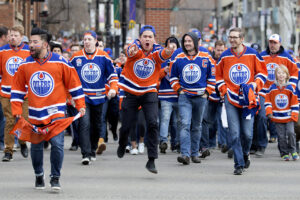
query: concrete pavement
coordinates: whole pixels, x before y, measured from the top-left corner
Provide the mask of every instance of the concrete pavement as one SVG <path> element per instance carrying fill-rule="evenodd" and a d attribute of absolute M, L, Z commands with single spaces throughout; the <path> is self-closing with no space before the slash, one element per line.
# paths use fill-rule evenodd
<path fill-rule="evenodd" d="M 71 143 L 71 137 L 65 136 L 65 157 L 63 167 L 61 180 L 62 190 L 60 193 L 51 193 L 49 185 L 49 175 L 50 171 L 49 154 L 50 150 L 45 151 L 44 163 L 46 178 L 46 189 L 41 191 L 35 190 L 34 185 L 35 179 L 30 158 L 24 159 L 18 151 L 14 155 L 14 161 L 7 163 L 0 162 L 0 200 L 11 200 L 20 199 L 24 200 L 47 199 L 68 199 L 72 200 L 83 199 L 152 199 L 230 199 L 244 200 L 275 199 L 300 199 L 300 161 L 292 161 L 286 162 L 281 160 L 277 148 L 277 144 L 270 144 L 265 153 L 264 158 L 259 158 L 251 157 L 251 167 L 241 176 L 237 176 L 233 175 L 233 160 L 227 159 L 227 154 L 223 154 L 218 150 L 213 150 L 212 154 L 200 164 L 196 164 L 192 163 L 188 166 L 184 166 L 178 163 L 176 159 L 179 154 L 173 153 L 168 150 L 166 155 L 160 155 L 156 163 L 158 171 L 157 175 L 149 173 L 145 168 L 147 158 L 146 154 L 134 156 L 127 154 L 121 160 L 116 156 L 117 143 L 109 142 L 107 148 L 103 155 L 97 157 L 97 161 L 88 166 L 82 166 L 80 162 L 81 158 L 80 152 L 70 152 L 68 149 Z"/>

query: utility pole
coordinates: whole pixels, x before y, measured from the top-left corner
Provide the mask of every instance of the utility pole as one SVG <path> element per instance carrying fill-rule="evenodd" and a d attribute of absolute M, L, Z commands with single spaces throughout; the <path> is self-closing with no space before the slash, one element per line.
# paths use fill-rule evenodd
<path fill-rule="evenodd" d="M 111 26 L 110 19 L 111 18 L 110 11 L 110 2 L 111 4 L 110 0 L 107 0 L 105 5 L 106 15 L 106 22 L 105 26 L 106 38 L 106 47 L 108 47 L 112 48 L 112 39 L 110 31 Z"/>
<path fill-rule="evenodd" d="M 126 43 L 127 29 L 127 16 L 126 18 L 127 14 L 127 2 L 126 0 L 122 0 L 122 12 L 121 23 L 122 31 L 121 29 L 122 33 L 122 43 L 123 47 L 124 47 Z"/>
<path fill-rule="evenodd" d="M 96 0 L 96 21 L 95 19 L 96 23 L 96 26 L 95 27 L 97 33 L 99 30 L 99 0 Z"/>

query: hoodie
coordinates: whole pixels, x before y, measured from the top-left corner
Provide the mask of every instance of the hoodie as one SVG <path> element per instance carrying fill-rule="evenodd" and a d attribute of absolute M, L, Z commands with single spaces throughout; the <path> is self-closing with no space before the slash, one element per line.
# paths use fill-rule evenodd
<path fill-rule="evenodd" d="M 187 55 L 188 55 L 188 53 L 184 45 L 184 40 L 186 36 L 190 36 L 192 39 L 194 44 L 194 48 L 196 52 L 196 54 L 197 54 L 199 50 L 198 49 L 198 36 L 193 32 L 189 32 L 185 34 L 184 35 L 182 38 L 182 39 L 181 43 L 183 52 Z"/>

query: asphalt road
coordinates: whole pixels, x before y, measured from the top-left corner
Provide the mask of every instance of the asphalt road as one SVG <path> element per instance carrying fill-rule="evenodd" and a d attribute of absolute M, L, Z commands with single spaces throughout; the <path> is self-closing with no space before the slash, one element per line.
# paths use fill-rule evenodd
<path fill-rule="evenodd" d="M 60 193 L 51 193 L 49 185 L 49 175 L 50 171 L 49 154 L 50 150 L 45 151 L 44 163 L 46 178 L 46 189 L 41 191 L 34 189 L 34 183 L 35 179 L 30 158 L 26 159 L 21 156 L 19 151 L 14 154 L 14 161 L 7 163 L 0 162 L 0 200 L 6 200 L 65 199 L 75 200 L 80 199 L 139 199 L 173 199 L 210 199 L 214 200 L 223 199 L 234 200 L 267 199 L 274 200 L 295 199 L 300 200 L 300 161 L 282 161 L 277 150 L 276 144 L 270 144 L 263 158 L 259 158 L 251 157 L 251 167 L 241 176 L 237 176 L 233 175 L 233 160 L 227 158 L 227 154 L 223 154 L 218 150 L 213 150 L 211 156 L 203 160 L 201 164 L 190 163 L 187 167 L 177 163 L 176 157 L 179 155 L 168 150 L 166 155 L 160 155 L 156 163 L 158 171 L 157 175 L 149 173 L 145 168 L 147 157 L 146 155 L 132 155 L 126 154 L 124 158 L 119 159 L 116 154 L 117 144 L 112 142 L 108 142 L 107 149 L 103 155 L 97 157 L 97 161 L 88 166 L 82 166 L 80 162 L 81 158 L 80 151 L 72 152 L 68 150 L 71 142 L 71 137 L 65 136 L 65 156 L 62 173 L 61 181 L 62 189 Z"/>

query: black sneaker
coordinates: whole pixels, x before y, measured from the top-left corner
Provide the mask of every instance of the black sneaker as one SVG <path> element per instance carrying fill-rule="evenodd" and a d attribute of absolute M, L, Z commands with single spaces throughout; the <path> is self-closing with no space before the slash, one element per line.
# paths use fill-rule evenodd
<path fill-rule="evenodd" d="M 13 157 L 11 153 L 7 152 L 6 151 L 2 159 L 3 162 L 8 162 L 13 160 Z"/>
<path fill-rule="evenodd" d="M 198 156 L 191 156 L 191 159 L 193 163 L 201 163 L 201 161 Z"/>
<path fill-rule="evenodd" d="M 250 155 L 244 155 L 244 159 L 245 167 L 243 168 L 247 168 L 245 169 L 249 168 L 251 162 L 250 161 Z"/>
<path fill-rule="evenodd" d="M 228 158 L 231 159 L 233 158 L 233 151 L 234 150 L 230 149 L 229 150 L 227 153 Z"/>
<path fill-rule="evenodd" d="M 165 154 L 168 147 L 167 143 L 165 142 L 161 142 L 160 147 L 159 145 L 160 151 L 160 153 L 164 153 Z"/>
<path fill-rule="evenodd" d="M 119 145 L 117 151 L 117 155 L 120 159 L 121 158 L 124 156 L 126 148 L 126 146 L 123 147 Z"/>
<path fill-rule="evenodd" d="M 181 163 L 185 165 L 189 165 L 190 163 L 190 158 L 187 156 L 179 156 L 178 158 L 177 156 L 177 160 L 180 164 Z"/>
<path fill-rule="evenodd" d="M 226 153 L 229 149 L 227 145 L 222 145 L 221 147 L 221 151 L 222 153 Z"/>
<path fill-rule="evenodd" d="M 21 151 L 20 149 L 21 152 L 21 155 L 25 158 L 29 157 L 28 156 L 28 149 L 26 144 L 21 144 L 20 147 Z"/>
<path fill-rule="evenodd" d="M 204 149 L 206 150 L 202 151 L 202 153 L 200 157 L 201 158 L 205 158 L 209 156 L 210 156 L 210 152 L 209 149 Z"/>
<path fill-rule="evenodd" d="M 85 165 L 89 165 L 90 163 L 90 158 L 88 157 L 84 157 L 81 161 L 82 164 Z"/>
<path fill-rule="evenodd" d="M 35 189 L 41 190 L 45 189 L 44 175 L 40 175 L 42 176 L 36 176 L 35 185 Z"/>
<path fill-rule="evenodd" d="M 146 169 L 150 172 L 155 174 L 159 173 L 158 172 L 155 166 L 154 160 L 149 159 L 147 163 L 146 164 Z"/>
<path fill-rule="evenodd" d="M 234 171 L 234 175 L 242 175 L 243 171 L 243 168 L 241 167 L 237 167 Z"/>
<path fill-rule="evenodd" d="M 59 181 L 59 177 L 51 177 L 50 183 L 51 187 L 52 192 L 53 191 L 57 191 L 61 190 L 61 187 Z"/>
<path fill-rule="evenodd" d="M 263 157 L 265 150 L 266 149 L 262 147 L 258 149 L 255 153 L 256 156 L 260 158 L 261 157 Z"/>

